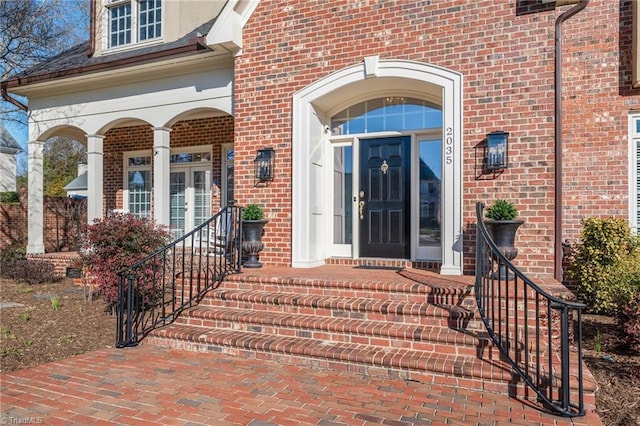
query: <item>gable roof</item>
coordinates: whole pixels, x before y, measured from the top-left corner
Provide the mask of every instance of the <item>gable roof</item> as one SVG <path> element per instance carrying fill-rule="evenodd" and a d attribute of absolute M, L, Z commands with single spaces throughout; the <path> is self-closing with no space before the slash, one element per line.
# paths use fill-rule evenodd
<path fill-rule="evenodd" d="M 102 71 L 109 69 L 124 67 L 133 64 L 139 64 L 170 56 L 210 51 L 214 50 L 204 44 L 204 37 L 216 21 L 217 17 L 201 25 L 174 42 L 159 44 L 111 54 L 105 54 L 98 56 L 88 56 L 90 45 L 89 41 L 81 43 L 21 73 L 12 76 L 6 80 L 6 87 L 11 88 L 54 79 L 69 77 L 76 75 Z"/>
<path fill-rule="evenodd" d="M 6 129 L 1 123 L 0 126 L 0 152 L 16 154 L 23 151 L 22 147 L 19 144 L 15 139 Z"/>

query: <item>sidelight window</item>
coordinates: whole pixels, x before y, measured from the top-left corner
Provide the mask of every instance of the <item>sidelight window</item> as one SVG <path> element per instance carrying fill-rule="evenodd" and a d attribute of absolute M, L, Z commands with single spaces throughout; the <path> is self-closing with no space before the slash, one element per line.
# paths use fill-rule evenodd
<path fill-rule="evenodd" d="M 629 147 L 629 220 L 632 230 L 639 234 L 640 226 L 640 115 L 630 117 L 631 123 L 631 131 Z"/>

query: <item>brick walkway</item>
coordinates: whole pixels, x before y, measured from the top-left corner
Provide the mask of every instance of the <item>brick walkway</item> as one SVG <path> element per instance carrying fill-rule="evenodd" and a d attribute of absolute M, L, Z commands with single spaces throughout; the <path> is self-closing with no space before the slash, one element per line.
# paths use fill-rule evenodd
<path fill-rule="evenodd" d="M 602 425 L 595 413 L 573 421 L 549 415 L 506 396 L 411 382 L 308 369 L 234 357 L 162 349 L 147 345 L 129 349 L 106 349 L 27 369 L 0 375 L 1 407 L 0 424 L 98 425 L 103 424 L 228 425 L 361 425 L 370 424 L 403 425 L 415 424 L 426 425 L 498 425 L 505 424 L 528 425 Z"/>

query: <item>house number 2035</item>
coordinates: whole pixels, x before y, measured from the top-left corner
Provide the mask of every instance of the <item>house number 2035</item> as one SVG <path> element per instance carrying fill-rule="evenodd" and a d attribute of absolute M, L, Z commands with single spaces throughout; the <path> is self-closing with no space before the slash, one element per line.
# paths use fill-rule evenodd
<path fill-rule="evenodd" d="M 448 164 L 452 164 L 453 162 L 453 130 L 450 126 L 445 129 L 445 163 Z"/>

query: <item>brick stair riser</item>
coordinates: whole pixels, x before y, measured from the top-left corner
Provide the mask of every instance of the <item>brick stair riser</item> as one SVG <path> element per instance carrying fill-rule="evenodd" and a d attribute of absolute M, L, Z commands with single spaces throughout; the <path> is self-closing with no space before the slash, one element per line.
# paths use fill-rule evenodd
<path fill-rule="evenodd" d="M 457 305 L 472 307 L 476 305 L 473 292 L 465 292 L 463 288 L 435 289 L 431 287 L 414 285 L 410 286 L 368 283 L 357 285 L 350 284 L 327 286 L 317 284 L 293 281 L 289 283 L 277 283 L 249 282 L 234 280 L 227 280 L 223 285 L 226 290 L 260 291 L 272 293 L 278 293 L 353 298 L 369 298 L 379 300 L 388 300 L 421 303 Z M 190 283 L 177 280 L 176 284 L 179 288 L 184 285 L 188 287 Z"/>
<path fill-rule="evenodd" d="M 395 378 L 399 378 L 426 383 L 440 384 L 458 387 L 504 393 L 508 391 L 510 386 L 507 379 L 491 379 L 483 376 L 479 372 L 476 377 L 471 373 L 464 377 L 460 377 L 459 369 L 454 365 L 443 362 L 438 366 L 437 370 L 423 370 L 376 365 L 324 358 L 272 352 L 200 342 L 167 338 L 156 336 L 150 336 L 145 343 L 169 348 L 201 352 L 222 353 L 235 356 L 279 362 L 289 364 L 341 371 L 349 371 L 354 373 Z M 517 395 L 524 395 L 524 384 L 519 384 L 513 389 L 519 389 Z"/>
<path fill-rule="evenodd" d="M 441 341 L 430 339 L 413 339 L 409 336 L 403 337 L 394 337 L 357 333 L 346 330 L 342 332 L 313 329 L 307 327 L 303 328 L 274 325 L 268 325 L 219 319 L 207 319 L 190 317 L 188 313 L 176 320 L 176 324 L 183 324 L 206 329 L 216 328 L 221 329 L 225 328 L 277 336 L 291 336 L 338 343 L 352 343 L 394 348 L 405 348 L 436 353 L 485 357 L 489 359 L 499 357 L 499 351 L 487 342 L 474 339 L 466 338 L 459 332 L 456 337 L 453 331 L 450 337 L 443 336 Z"/>
<path fill-rule="evenodd" d="M 349 318 L 374 321 L 388 321 L 398 323 L 433 325 L 440 325 L 455 328 L 460 328 L 476 330 L 482 330 L 485 326 L 476 318 L 457 318 L 453 316 L 449 317 L 448 312 L 444 309 L 428 305 L 424 305 L 422 312 L 406 313 L 385 313 L 373 310 L 361 310 L 354 306 L 351 311 L 339 306 L 329 308 L 308 306 L 296 306 L 288 304 L 279 304 L 259 303 L 248 300 L 222 300 L 209 294 L 200 302 L 200 306 L 219 307 L 224 307 L 291 314 L 300 314 L 334 318 Z"/>
<path fill-rule="evenodd" d="M 219 292 L 214 290 L 205 296 L 199 306 L 240 308 L 255 311 L 262 311 L 292 314 L 307 314 L 316 317 L 365 319 L 371 321 L 390 321 L 394 323 L 421 324 L 427 326 L 439 325 L 451 328 L 467 330 L 474 332 L 486 330 L 484 325 L 477 315 L 472 318 L 459 316 L 455 312 L 451 313 L 445 308 L 429 305 L 424 305 L 422 311 L 413 304 L 410 310 L 419 310 L 420 314 L 411 314 L 385 313 L 375 310 L 376 306 L 371 306 L 372 310 L 346 310 L 342 308 L 324 308 L 305 305 L 295 306 L 284 303 L 274 304 L 242 299 L 238 300 L 222 300 L 218 298 Z M 517 334 L 522 340 L 525 332 L 521 317 L 516 329 L 516 324 L 512 321 L 508 328 L 508 335 L 513 341 L 513 336 Z M 531 319 L 529 330 L 529 339 L 531 340 L 535 334 L 535 323 Z M 500 330 L 504 335 L 507 331 L 507 325 L 503 324 Z M 542 338 L 544 343 L 546 339 L 543 328 Z M 500 331 L 497 323 L 494 331 Z"/>
<path fill-rule="evenodd" d="M 350 311 L 334 308 L 316 308 L 308 306 L 293 306 L 285 304 L 273 304 L 239 300 L 220 300 L 215 296 L 219 293 L 214 290 L 201 301 L 200 306 L 219 307 L 229 307 L 250 310 L 256 312 L 262 311 L 289 314 L 305 314 L 320 318 L 345 318 L 362 319 L 372 321 L 389 321 L 394 323 L 419 324 L 427 326 L 439 325 L 448 328 L 462 329 L 472 332 L 480 332 L 485 330 L 484 325 L 477 317 L 471 318 L 456 318 L 455 314 L 450 318 L 446 309 L 428 305 L 420 315 L 384 314 L 378 311 Z M 418 347 L 429 348 L 428 344 L 421 342 L 409 345 L 405 342 L 392 341 L 384 345 L 391 347 Z M 518 324 L 517 331 L 512 321 L 509 326 L 509 337 L 513 342 L 515 333 L 522 339 L 524 335 L 523 324 Z M 331 333 L 316 332 L 316 338 L 323 339 Z M 534 328 L 530 326 L 529 330 L 530 342 L 534 335 Z M 282 335 L 298 335 L 291 331 L 281 331 Z M 498 354 L 497 349 L 491 348 L 495 353 L 488 353 L 489 357 Z M 356 337 L 352 341 L 364 342 L 364 339 Z M 505 336 L 507 329 L 504 324 L 501 331 Z M 547 341 L 543 334 L 542 344 Z M 517 357 L 522 360 L 522 352 Z M 340 341 L 349 341 L 343 337 Z M 544 356 L 545 352 L 543 348 L 541 355 Z M 494 330 L 498 331 L 497 325 Z"/>

